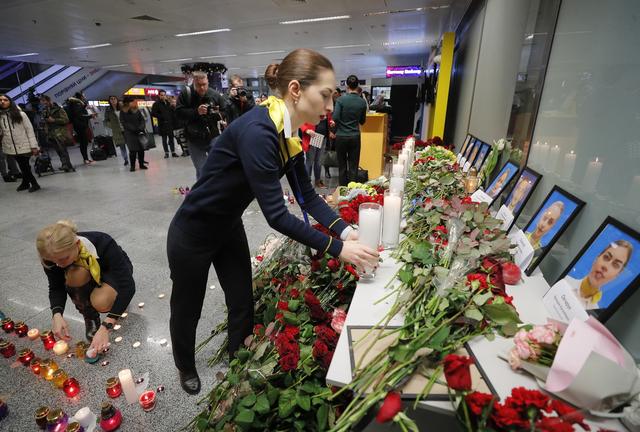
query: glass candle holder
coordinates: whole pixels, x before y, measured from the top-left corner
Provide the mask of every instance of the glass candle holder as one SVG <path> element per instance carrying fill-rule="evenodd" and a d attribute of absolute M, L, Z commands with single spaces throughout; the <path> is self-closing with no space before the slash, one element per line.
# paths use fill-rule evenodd
<path fill-rule="evenodd" d="M 101 409 L 101 413 L 99 426 L 101 427 L 104 432 L 110 432 L 115 430 L 121 425 L 122 421 L 122 415 L 120 411 L 116 408 L 109 402 L 103 402 Z"/>
<path fill-rule="evenodd" d="M 41 362 L 41 375 L 45 380 L 50 381 L 53 379 L 53 375 L 55 371 L 59 369 L 58 365 L 55 361 L 51 359 L 48 359 Z"/>
<path fill-rule="evenodd" d="M 1 399 L 0 400 L 0 421 L 8 415 L 8 407 L 5 401 Z"/>
<path fill-rule="evenodd" d="M 32 350 L 28 348 L 25 348 L 20 351 L 18 356 L 18 360 L 25 366 L 29 366 L 31 361 L 35 358 L 35 356 Z"/>
<path fill-rule="evenodd" d="M 14 330 L 17 336 L 22 338 L 26 336 L 29 329 L 27 325 L 24 322 L 20 321 L 21 322 L 16 322 L 14 326 Z"/>
<path fill-rule="evenodd" d="M 85 432 L 85 429 L 77 422 L 72 422 L 67 425 L 65 432 Z"/>
<path fill-rule="evenodd" d="M 32 341 L 37 339 L 40 337 L 40 333 L 38 329 L 36 328 L 31 328 L 33 329 L 29 329 L 27 333 L 27 337 Z"/>
<path fill-rule="evenodd" d="M 30 363 L 30 367 L 32 371 L 35 375 L 39 375 L 41 370 L 40 359 L 38 358 L 33 358 Z"/>
<path fill-rule="evenodd" d="M 153 390 L 149 390 L 142 393 L 139 398 L 139 402 L 144 411 L 147 412 L 151 411 L 155 408 L 156 400 L 156 394 Z"/>
<path fill-rule="evenodd" d="M 57 355 L 64 355 L 68 350 L 68 345 L 66 341 L 62 340 L 59 340 L 54 344 L 53 348 L 53 352 Z"/>
<path fill-rule="evenodd" d="M 40 337 L 43 343 L 45 350 L 51 350 L 54 346 L 56 342 L 55 336 L 54 336 L 52 331 L 51 330 L 43 332 L 40 336 Z"/>
<path fill-rule="evenodd" d="M 385 248 L 394 248 L 398 245 L 399 240 L 402 206 L 402 196 L 399 191 L 387 190 L 384 195 L 383 222 L 382 241 Z"/>
<path fill-rule="evenodd" d="M 121 385 L 118 377 L 112 377 L 106 380 L 106 391 L 107 395 L 111 398 L 116 398 L 120 396 L 122 392 L 122 387 Z"/>
<path fill-rule="evenodd" d="M 60 409 L 54 409 L 50 410 L 47 416 L 47 432 L 63 432 L 68 424 L 68 416 Z"/>
<path fill-rule="evenodd" d="M 47 417 L 50 411 L 49 407 L 44 406 L 40 406 L 35 412 L 35 421 L 37 425 L 40 430 L 45 430 L 47 427 Z"/>
<path fill-rule="evenodd" d="M 9 358 L 15 355 L 16 351 L 15 346 L 11 341 L 3 341 L 1 342 L 0 343 L 0 354 L 5 358 Z"/>
<path fill-rule="evenodd" d="M 5 332 L 6 333 L 11 333 L 14 329 L 14 323 L 12 319 L 8 318 L 4 318 L 0 323 L 0 324 Z"/>
<path fill-rule="evenodd" d="M 75 378 L 71 377 L 71 378 L 66 379 L 63 384 L 63 390 L 67 397 L 71 398 L 77 396 L 80 391 L 80 387 L 79 383 Z"/>
<path fill-rule="evenodd" d="M 62 389 L 65 381 L 68 377 L 67 373 L 62 369 L 58 369 L 52 373 L 52 381 L 53 385 L 57 388 Z"/>
<path fill-rule="evenodd" d="M 86 355 L 86 352 L 89 346 L 86 342 L 82 341 L 80 341 L 76 343 L 75 347 L 75 351 L 76 357 L 80 359 L 84 359 Z"/>
<path fill-rule="evenodd" d="M 364 245 L 369 247 L 374 250 L 377 251 L 380 244 L 380 240 L 382 225 L 382 206 L 377 203 L 362 203 L 359 208 L 359 242 Z M 369 268 L 364 269 L 360 269 L 364 271 L 363 277 L 373 277 L 373 269 Z"/>

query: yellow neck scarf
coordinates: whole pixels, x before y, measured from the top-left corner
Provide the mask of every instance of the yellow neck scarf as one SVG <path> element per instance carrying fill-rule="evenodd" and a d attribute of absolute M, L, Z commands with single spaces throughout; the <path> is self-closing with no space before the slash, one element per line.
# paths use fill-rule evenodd
<path fill-rule="evenodd" d="M 96 258 L 87 250 L 84 244 L 80 240 L 79 245 L 79 255 L 74 264 L 82 267 L 88 270 L 95 281 L 99 286 L 101 284 L 100 279 L 100 267 L 98 263 Z"/>
<path fill-rule="evenodd" d="M 266 101 L 262 102 L 261 105 L 268 108 L 269 116 L 276 128 L 279 137 L 280 147 L 280 154 L 282 159 L 283 165 L 287 163 L 293 157 L 302 152 L 302 147 L 300 139 L 297 137 L 282 139 L 282 134 L 284 130 L 284 117 L 286 114 L 286 109 L 284 100 L 274 96 L 269 96 Z"/>
<path fill-rule="evenodd" d="M 593 304 L 597 304 L 600 300 L 602 296 L 602 292 L 597 288 L 592 286 L 589 281 L 588 277 L 585 277 L 580 285 L 580 293 L 582 298 L 587 300 Z"/>

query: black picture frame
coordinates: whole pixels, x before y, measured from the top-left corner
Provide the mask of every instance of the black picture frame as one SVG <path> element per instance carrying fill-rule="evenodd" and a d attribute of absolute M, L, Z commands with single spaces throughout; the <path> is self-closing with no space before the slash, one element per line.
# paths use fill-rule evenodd
<path fill-rule="evenodd" d="M 463 156 L 466 162 L 471 152 L 477 141 L 479 141 L 477 138 L 473 137 L 472 137 L 466 150 Z"/>
<path fill-rule="evenodd" d="M 526 206 L 534 190 L 535 190 L 543 176 L 543 175 L 532 169 L 527 166 L 522 169 L 514 186 L 507 196 L 503 204 L 508 207 L 508 204 L 516 189 L 522 177 L 526 174 L 531 175 L 534 179 L 533 183 L 527 194 L 521 201 L 522 201 L 518 209 L 513 209 L 516 211 L 512 211 L 513 219 L 506 231 L 509 232 L 520 215 Z"/>
<path fill-rule="evenodd" d="M 633 238 L 640 244 L 640 233 L 631 228 L 613 217 L 607 215 L 607 217 L 585 244 L 578 253 L 564 270 L 554 284 L 565 278 L 582 258 L 592 245 L 596 242 L 607 227 L 611 226 L 621 231 L 628 236 Z M 640 286 L 640 273 L 635 277 L 607 308 L 590 310 L 587 311 L 588 313 L 604 323 L 619 309 Z"/>
<path fill-rule="evenodd" d="M 484 192 L 492 198 L 490 205 L 491 207 L 517 175 L 519 170 L 518 166 L 514 163 L 510 161 L 507 161 L 493 178 Z M 507 169 L 511 169 L 514 174 L 510 176 L 507 181 L 504 182 L 497 193 L 493 197 L 490 193 L 492 187 L 498 178 L 502 176 L 506 171 Z"/>
<path fill-rule="evenodd" d="M 479 150 L 475 160 L 472 166 L 476 168 L 477 172 L 480 173 L 481 169 L 485 162 L 491 151 L 491 147 L 488 143 L 482 142 L 481 143 L 480 150 Z M 484 150 L 484 155 L 483 153 Z"/>
<path fill-rule="evenodd" d="M 482 147 L 483 142 L 481 141 L 482 140 L 476 139 L 474 144 L 471 148 L 471 150 L 467 160 L 465 164 L 469 162 L 469 168 L 470 170 L 473 166 L 476 159 L 479 154 Z"/>
<path fill-rule="evenodd" d="M 583 200 L 568 192 L 557 185 L 554 185 L 534 214 L 524 226 L 523 232 L 526 234 L 527 230 L 533 223 L 550 205 L 549 201 L 556 193 L 561 195 L 568 200 L 574 203 L 576 207 L 564 221 L 545 246 L 540 247 L 536 252 L 532 261 L 525 271 L 526 276 L 530 276 L 568 227 L 586 204 Z"/>
<path fill-rule="evenodd" d="M 460 157 L 461 158 L 464 154 L 467 149 L 467 148 L 470 143 L 474 138 L 471 134 L 467 134 L 467 135 L 461 149 L 458 154 Z"/>

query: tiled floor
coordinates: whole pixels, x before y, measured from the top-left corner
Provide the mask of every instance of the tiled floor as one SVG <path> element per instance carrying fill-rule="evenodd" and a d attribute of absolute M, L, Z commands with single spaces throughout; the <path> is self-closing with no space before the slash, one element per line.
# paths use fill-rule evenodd
<path fill-rule="evenodd" d="M 206 368 L 206 360 L 220 342 L 215 341 L 196 357 L 204 389 L 200 396 L 189 396 L 181 390 L 173 363 L 171 345 L 161 346 L 159 341 L 168 337 L 170 282 L 165 247 L 167 227 L 183 197 L 171 190 L 179 186 L 190 186 L 196 176 L 190 158 L 163 159 L 163 151 L 156 149 L 146 154 L 150 162 L 148 171 L 129 172 L 119 157 L 99 162 L 92 166 L 78 166 L 76 173 L 48 175 L 38 179 L 43 189 L 37 193 L 15 192 L 16 183 L 0 183 L 0 309 L 9 317 L 26 322 L 30 328 L 49 329 L 51 322 L 46 278 L 39 263 L 34 242 L 37 230 L 64 217 L 76 222 L 81 230 L 98 230 L 112 235 L 133 261 L 137 290 L 121 327 L 112 337 L 112 348 L 104 359 L 110 361 L 107 366 L 87 364 L 75 358 L 56 357 L 59 366 L 79 380 L 82 389 L 79 396 L 70 400 L 48 382 L 33 375 L 28 369 L 0 357 L 0 398 L 6 399 L 10 412 L 9 417 L 0 422 L 0 431 L 35 431 L 34 412 L 41 405 L 61 408 L 70 414 L 87 405 L 97 414 L 102 400 L 107 400 L 104 387 L 105 380 L 122 369 L 130 367 L 137 377 L 148 371 L 150 388 L 165 385 L 166 391 L 159 395 L 157 409 L 146 414 L 136 405 L 127 406 L 123 396 L 114 402 L 121 409 L 124 417 L 123 431 L 174 431 L 187 424 L 199 410 L 196 403 L 212 386 L 216 369 Z M 212 268 L 208 283 L 216 289 L 208 290 L 198 331 L 198 339 L 202 340 L 225 315 L 223 297 Z M 250 247 L 254 250 L 271 231 L 254 201 L 245 214 L 244 221 Z M 83 320 L 68 300 L 65 316 L 70 324 L 74 342 L 80 340 L 84 332 Z M 18 338 L 9 336 L 19 349 L 30 346 L 39 357 L 47 357 L 41 343 Z M 72 148 L 72 160 L 77 163 L 81 158 L 77 148 Z M 122 343 L 113 343 L 113 337 L 123 336 Z M 141 342 L 139 349 L 131 346 L 136 340 Z M 137 308 L 138 302 L 144 302 L 144 309 Z M 60 164 L 54 159 L 55 168 Z"/>

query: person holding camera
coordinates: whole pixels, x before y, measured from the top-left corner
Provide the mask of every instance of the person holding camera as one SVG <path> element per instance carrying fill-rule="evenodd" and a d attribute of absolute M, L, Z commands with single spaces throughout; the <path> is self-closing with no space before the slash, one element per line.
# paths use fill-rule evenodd
<path fill-rule="evenodd" d="M 230 82 L 231 86 L 229 90 L 228 100 L 226 113 L 227 121 L 229 124 L 255 106 L 255 101 L 251 92 L 247 91 L 244 87 L 243 79 L 238 75 L 232 75 Z"/>
<path fill-rule="evenodd" d="M 123 99 L 123 105 L 120 114 L 120 120 L 124 133 L 125 142 L 129 151 L 130 165 L 130 171 L 135 171 L 136 156 L 138 159 L 140 169 L 144 170 L 148 169 L 145 164 L 144 157 L 144 147 L 140 141 L 140 137 L 145 135 L 145 119 L 138 107 L 136 99 L 131 96 L 125 96 Z"/>
<path fill-rule="evenodd" d="M 62 164 L 61 169 L 66 172 L 75 171 L 70 159 L 66 145 L 68 138 L 67 124 L 69 123 L 69 119 L 64 109 L 54 102 L 47 95 L 43 95 L 39 98 L 42 109 L 42 118 L 45 124 L 45 130 L 48 141 L 54 144 L 56 152 L 58 155 Z"/>
<path fill-rule="evenodd" d="M 200 178 L 202 167 L 206 160 L 211 146 L 212 140 L 220 135 L 220 126 L 224 123 L 221 113 L 226 111 L 226 103 L 224 97 L 219 93 L 209 88 L 208 76 L 205 72 L 197 71 L 193 73 L 193 84 L 182 91 L 177 101 L 176 112 L 178 119 L 185 122 L 185 132 L 192 161 L 196 170 L 196 179 Z"/>
<path fill-rule="evenodd" d="M 175 158 L 179 156 L 175 153 L 175 147 L 173 131 L 174 130 L 173 119 L 174 115 L 173 113 L 175 109 L 169 101 L 165 90 L 160 90 L 158 100 L 153 105 L 150 114 L 158 120 L 159 131 L 162 138 L 162 143 L 165 155 L 164 156 L 165 159 L 169 158 L 169 149 L 171 152 L 171 156 Z"/>

